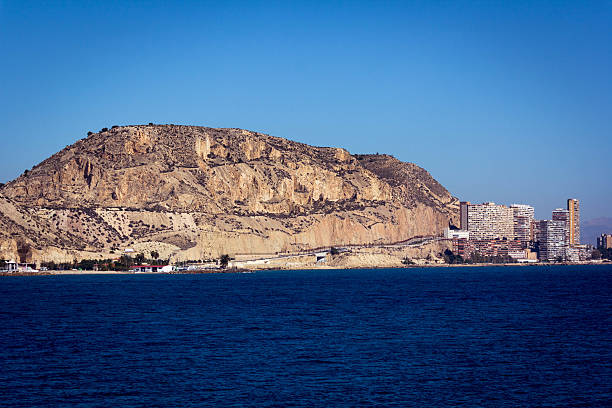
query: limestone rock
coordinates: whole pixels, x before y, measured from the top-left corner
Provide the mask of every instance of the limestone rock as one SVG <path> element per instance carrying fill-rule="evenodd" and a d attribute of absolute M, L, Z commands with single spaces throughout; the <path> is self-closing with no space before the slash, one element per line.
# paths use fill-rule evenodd
<path fill-rule="evenodd" d="M 399 242 L 416 236 L 437 235 L 451 222 L 457 223 L 458 201 L 425 170 L 411 163 L 405 163 L 387 155 L 353 155 L 341 148 L 315 147 L 246 130 L 164 125 L 119 127 L 91 135 L 60 151 L 0 189 L 0 253 L 12 254 L 13 242 L 26 241 L 34 246 L 33 257 L 46 260 L 64 259 L 97 253 L 118 256 L 125 247 L 133 247 L 142 252 L 157 250 L 162 258 L 185 259 L 209 259 L 224 254 L 270 254 L 349 244 L 362 245 Z"/>

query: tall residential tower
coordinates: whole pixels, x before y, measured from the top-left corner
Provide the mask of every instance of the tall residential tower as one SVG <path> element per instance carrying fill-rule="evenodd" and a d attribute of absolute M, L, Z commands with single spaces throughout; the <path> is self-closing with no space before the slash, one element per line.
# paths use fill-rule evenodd
<path fill-rule="evenodd" d="M 558 220 L 538 220 L 536 223 L 536 239 L 539 243 L 539 256 L 540 260 L 545 261 L 565 260 L 567 256 L 566 243 L 566 235 L 567 225 L 566 221 Z"/>
<path fill-rule="evenodd" d="M 612 248 L 612 234 L 602 234 L 601 236 L 597 238 L 597 248 L 602 249 L 608 249 Z"/>
<path fill-rule="evenodd" d="M 467 231 L 469 229 L 468 220 L 468 214 L 470 202 L 467 202 L 463 201 L 465 202 L 460 202 L 460 229 L 463 230 Z"/>
<path fill-rule="evenodd" d="M 569 246 L 580 245 L 580 224 L 579 199 L 567 199 L 567 209 L 569 212 Z"/>
<path fill-rule="evenodd" d="M 570 214 L 568 210 L 558 208 L 552 211 L 552 220 L 558 221 L 562 221 L 564 223 L 565 245 L 568 246 L 570 245 Z"/>
<path fill-rule="evenodd" d="M 524 244 L 534 240 L 533 233 L 534 213 L 534 209 L 532 206 L 520 204 L 513 204 L 509 207 L 512 209 L 513 213 L 514 239 L 522 241 Z"/>

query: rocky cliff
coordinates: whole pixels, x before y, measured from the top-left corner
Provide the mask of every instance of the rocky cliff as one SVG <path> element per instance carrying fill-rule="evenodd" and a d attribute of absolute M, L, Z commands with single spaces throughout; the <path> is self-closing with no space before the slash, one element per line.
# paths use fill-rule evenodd
<path fill-rule="evenodd" d="M 126 246 L 142 252 L 156 249 L 163 257 L 171 256 L 175 259 L 209 259 L 223 254 L 269 254 L 348 244 L 376 244 L 397 242 L 416 236 L 440 234 L 445 226 L 457 219 L 458 201 L 424 169 L 386 155 L 352 155 L 344 149 L 315 147 L 245 130 L 166 125 L 117 127 L 92 134 L 57 153 L 0 189 L 0 258 L 15 254 L 17 247 L 29 244 L 32 248 L 30 258 L 36 260 L 63 260 L 121 252 Z"/>

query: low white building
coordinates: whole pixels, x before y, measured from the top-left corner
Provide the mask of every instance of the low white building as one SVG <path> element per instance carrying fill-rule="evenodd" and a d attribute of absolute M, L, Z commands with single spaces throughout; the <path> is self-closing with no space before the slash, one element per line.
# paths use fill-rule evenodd
<path fill-rule="evenodd" d="M 526 252 L 525 250 L 508 250 L 508 256 L 518 261 L 519 260 L 527 259 Z"/>
<path fill-rule="evenodd" d="M 449 239 L 469 239 L 469 231 L 465 230 L 453 230 L 449 228 L 445 228 L 444 233 L 444 238 Z"/>
<path fill-rule="evenodd" d="M 567 247 L 566 250 L 566 260 L 572 262 L 576 262 L 580 261 L 580 252 L 579 248 L 575 247 Z"/>
<path fill-rule="evenodd" d="M 2 272 L 17 272 L 18 270 L 18 265 L 15 261 L 11 260 L 12 261 L 7 261 L 6 260 L 5 265 L 2 266 Z"/>
<path fill-rule="evenodd" d="M 164 273 L 171 272 L 173 271 L 173 267 L 170 265 L 137 265 L 132 267 L 132 271 L 138 273 L 156 273 L 160 272 Z"/>

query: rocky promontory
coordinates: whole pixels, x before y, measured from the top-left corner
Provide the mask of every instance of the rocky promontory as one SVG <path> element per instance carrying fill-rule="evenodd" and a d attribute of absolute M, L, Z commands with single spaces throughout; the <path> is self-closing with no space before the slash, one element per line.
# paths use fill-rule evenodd
<path fill-rule="evenodd" d="M 29 261 L 59 261 L 117 255 L 128 247 L 140 252 L 157 250 L 163 258 L 171 256 L 173 260 L 194 260 L 215 258 L 223 254 L 271 254 L 302 251 L 333 246 L 390 244 L 418 236 L 437 235 L 450 223 L 457 223 L 458 201 L 425 170 L 411 163 L 404 163 L 388 155 L 353 155 L 341 148 L 315 147 L 247 130 L 167 125 L 118 126 L 94 133 L 55 154 L 0 189 L 0 258 L 25 258 Z"/>

